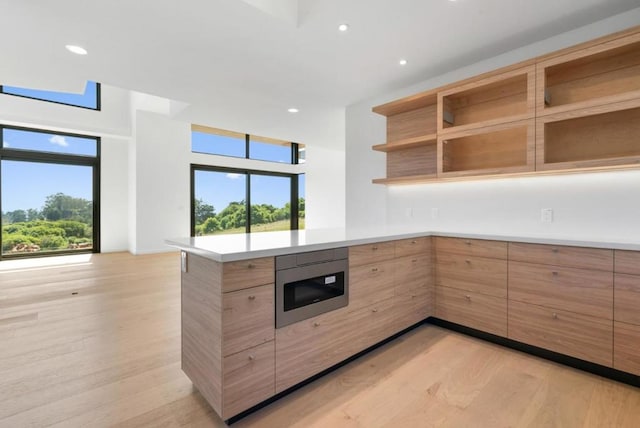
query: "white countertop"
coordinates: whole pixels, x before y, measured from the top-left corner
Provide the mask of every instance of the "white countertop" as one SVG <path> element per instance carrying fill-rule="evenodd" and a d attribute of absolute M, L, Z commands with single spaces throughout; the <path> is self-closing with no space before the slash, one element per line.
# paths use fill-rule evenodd
<path fill-rule="evenodd" d="M 356 229 L 316 229 L 293 231 L 265 232 L 248 234 L 234 234 L 170 239 L 166 241 L 168 245 L 218 261 L 223 262 L 296 253 L 401 239 L 413 238 L 423 236 L 440 236 L 547 244 L 640 251 L 640 242 L 624 241 L 608 241 L 595 238 L 588 240 L 577 240 L 569 237 L 533 235 L 524 236 L 431 231 L 415 228 L 386 227 L 382 228 Z"/>

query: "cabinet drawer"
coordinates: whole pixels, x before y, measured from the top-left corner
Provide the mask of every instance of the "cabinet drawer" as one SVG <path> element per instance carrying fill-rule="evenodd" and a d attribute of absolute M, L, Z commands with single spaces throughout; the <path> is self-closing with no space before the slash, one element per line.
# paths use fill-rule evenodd
<path fill-rule="evenodd" d="M 393 297 L 394 293 L 394 270 L 395 264 L 393 260 L 388 260 L 380 262 L 352 267 L 349 271 L 349 310 L 352 311 L 369 306 L 379 301 Z"/>
<path fill-rule="evenodd" d="M 417 255 L 396 259 L 395 276 L 395 286 L 396 294 L 402 294 L 410 292 L 412 290 L 432 286 L 432 270 L 431 255 Z"/>
<path fill-rule="evenodd" d="M 446 287 L 436 286 L 435 311 L 435 317 L 486 332 L 506 337 L 507 333 L 507 303 L 506 299 Z"/>
<path fill-rule="evenodd" d="M 438 253 L 443 252 L 474 256 L 502 259 L 507 259 L 507 242 L 472 239 L 438 237 L 436 237 L 436 249 Z"/>
<path fill-rule="evenodd" d="M 620 274 L 615 274 L 614 282 L 615 286 L 614 301 L 614 308 L 615 320 L 633 324 L 640 325 L 640 276 Z M 640 347 L 640 343 L 637 345 Z"/>
<path fill-rule="evenodd" d="M 222 318 L 223 332 L 224 356 L 230 355 L 240 351 L 274 339 L 275 318 L 274 295 L 274 284 L 270 284 L 223 294 L 223 313 Z"/>
<path fill-rule="evenodd" d="M 357 246 L 353 246 L 349 248 L 349 267 L 355 266 L 393 259 L 395 251 L 395 246 L 394 242 L 380 242 L 382 243 L 369 244 Z"/>
<path fill-rule="evenodd" d="M 623 273 L 636 275 L 640 275 L 640 251 L 627 251 L 615 250 L 615 266 L 614 270 L 618 273 Z"/>
<path fill-rule="evenodd" d="M 415 238 L 396 241 L 395 244 L 395 257 L 401 257 L 429 253 L 430 255 L 431 249 L 431 237 L 418 237 L 420 238 Z"/>
<path fill-rule="evenodd" d="M 613 319 L 613 272 L 587 270 L 516 262 L 509 262 L 509 299 L 572 312 L 608 319 Z"/>
<path fill-rule="evenodd" d="M 434 291 L 431 289 L 425 289 L 398 295 L 394 299 L 395 329 L 394 333 L 400 331 L 426 319 L 433 315 L 434 297 Z"/>
<path fill-rule="evenodd" d="M 349 313 L 345 307 L 276 330 L 276 394 L 332 366 L 350 356 L 351 343 L 344 338 L 354 326 L 350 326 L 354 312 Z"/>
<path fill-rule="evenodd" d="M 577 314 L 571 312 L 554 310 L 539 306 L 509 300 L 509 338 L 521 342 L 599 364 L 611 367 L 613 355 L 613 321 Z"/>
<path fill-rule="evenodd" d="M 261 258 L 223 263 L 223 292 L 227 292 L 239 290 L 275 282 L 274 281 L 275 276 L 274 265 L 274 261 L 273 257 Z"/>
<path fill-rule="evenodd" d="M 552 265 L 598 270 L 613 271 L 613 250 L 539 244 L 513 243 L 509 243 L 509 260 Z"/>
<path fill-rule="evenodd" d="M 222 418 L 227 419 L 269 398 L 275 394 L 275 349 L 274 340 L 258 346 L 224 358 L 223 363 L 224 370 L 223 411 Z"/>
<path fill-rule="evenodd" d="M 348 344 L 348 354 L 344 358 L 355 354 L 389 337 L 395 333 L 394 322 L 394 298 L 392 297 L 365 308 L 363 308 L 349 316 L 349 325 L 345 334 L 344 339 Z"/>
<path fill-rule="evenodd" d="M 614 322 L 614 368 L 640 376 L 640 326 L 618 322 Z"/>
<path fill-rule="evenodd" d="M 440 252 L 437 254 L 436 269 L 436 283 L 441 286 L 452 287 L 494 296 L 506 298 L 507 294 L 507 260 L 486 258 Z"/>

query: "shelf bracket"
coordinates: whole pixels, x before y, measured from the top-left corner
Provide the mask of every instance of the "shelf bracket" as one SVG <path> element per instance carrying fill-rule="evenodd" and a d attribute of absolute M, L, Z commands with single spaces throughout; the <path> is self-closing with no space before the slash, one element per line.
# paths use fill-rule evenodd
<path fill-rule="evenodd" d="M 544 103 L 546 106 L 550 106 L 551 104 L 551 95 L 548 90 L 545 90 L 544 93 Z"/>
<path fill-rule="evenodd" d="M 445 110 L 444 112 L 443 110 L 443 120 L 448 123 L 452 125 L 454 125 L 454 115 L 450 112 Z"/>

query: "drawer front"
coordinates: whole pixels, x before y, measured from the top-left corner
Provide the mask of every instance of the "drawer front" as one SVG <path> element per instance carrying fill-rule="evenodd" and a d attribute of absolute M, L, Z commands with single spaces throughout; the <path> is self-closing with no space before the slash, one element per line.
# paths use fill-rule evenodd
<path fill-rule="evenodd" d="M 623 273 L 636 275 L 640 275 L 640 251 L 627 251 L 615 250 L 615 266 L 614 270 L 618 273 Z"/>
<path fill-rule="evenodd" d="M 432 278 L 432 264 L 430 255 L 418 255 L 416 256 L 403 257 L 395 260 L 395 286 L 396 294 L 404 294 L 414 290 L 427 287 L 431 287 L 433 283 Z"/>
<path fill-rule="evenodd" d="M 396 332 L 394 326 L 395 319 L 394 306 L 394 299 L 393 297 L 360 310 L 355 313 L 350 315 L 349 320 L 350 325 L 347 328 L 344 339 L 348 345 L 348 354 L 343 359 L 363 350 L 391 336 Z"/>
<path fill-rule="evenodd" d="M 609 271 L 613 271 L 613 250 L 551 245 L 541 244 L 509 243 L 509 260 L 550 265 Z"/>
<path fill-rule="evenodd" d="M 569 312 L 556 310 L 509 300 L 509 338 L 521 342 L 599 364 L 611 367 L 613 356 L 613 321 Z"/>
<path fill-rule="evenodd" d="M 393 297 L 394 293 L 394 272 L 395 264 L 393 260 L 387 260 L 381 262 L 358 266 L 354 267 L 349 270 L 349 310 L 351 311 L 366 307 L 383 300 Z"/>
<path fill-rule="evenodd" d="M 614 282 L 615 286 L 614 312 L 616 321 L 620 321 L 632 324 L 640 325 L 640 276 L 620 274 L 615 274 Z M 640 347 L 640 343 L 637 345 Z"/>
<path fill-rule="evenodd" d="M 395 244 L 395 257 L 401 257 L 422 254 L 430 254 L 431 250 L 431 237 L 418 237 L 420 238 L 415 238 L 396 241 Z"/>
<path fill-rule="evenodd" d="M 227 262 L 223 264 L 223 292 L 228 292 L 273 283 L 275 278 L 274 261 L 274 257 L 245 260 L 232 262 Z"/>
<path fill-rule="evenodd" d="M 435 317 L 445 320 L 479 330 L 497 335 L 506 337 L 507 333 L 507 303 L 506 299 L 445 287 L 436 286 L 435 313 Z"/>
<path fill-rule="evenodd" d="M 467 256 L 440 252 L 437 254 L 436 271 L 436 281 L 437 285 L 456 288 L 499 297 L 506 298 L 507 294 L 507 260 L 499 259 L 482 258 L 473 256 Z"/>
<path fill-rule="evenodd" d="M 269 398 L 275 394 L 275 349 L 274 340 L 258 346 L 224 358 L 223 363 L 224 377 L 223 402 L 223 411 L 222 418 L 227 419 Z"/>
<path fill-rule="evenodd" d="M 436 237 L 436 249 L 438 253 L 443 252 L 465 255 L 492 258 L 503 259 L 507 259 L 507 242 L 486 240 L 454 238 Z"/>
<path fill-rule="evenodd" d="M 353 345 L 345 338 L 353 326 L 351 325 L 354 312 L 347 312 L 348 306 L 276 330 L 276 394 L 332 366 L 348 357 Z"/>
<path fill-rule="evenodd" d="M 509 299 L 572 312 L 608 319 L 613 319 L 613 272 L 597 271 L 515 262 L 509 262 Z"/>
<path fill-rule="evenodd" d="M 350 267 L 393 259 L 395 251 L 395 246 L 394 242 L 383 242 L 379 243 L 356 246 L 349 247 L 349 265 Z"/>
<path fill-rule="evenodd" d="M 262 286 L 223 294 L 223 313 L 222 317 L 223 333 L 223 355 L 226 356 L 261 344 L 274 339 L 275 321 L 274 292 L 274 284 L 270 284 Z"/>
<path fill-rule="evenodd" d="M 394 333 L 400 331 L 426 319 L 433 315 L 434 299 L 434 291 L 429 289 L 426 289 L 399 295 L 394 298 L 394 316 L 395 329 Z"/>
<path fill-rule="evenodd" d="M 614 368 L 640 376 L 640 326 L 617 322 L 614 322 Z"/>

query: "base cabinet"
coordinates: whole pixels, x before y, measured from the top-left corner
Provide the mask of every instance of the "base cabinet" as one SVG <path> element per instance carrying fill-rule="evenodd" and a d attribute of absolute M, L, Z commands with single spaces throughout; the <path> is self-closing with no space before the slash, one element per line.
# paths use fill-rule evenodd
<path fill-rule="evenodd" d="M 618 322 L 614 322 L 614 368 L 623 371 L 628 372 L 640 376 L 640 325 L 629 324 Z"/>
<path fill-rule="evenodd" d="M 436 309 L 435 313 L 436 317 L 441 319 L 500 336 L 507 337 L 507 301 L 503 298 L 495 297 L 453 288 L 438 286 L 436 288 Z"/>

